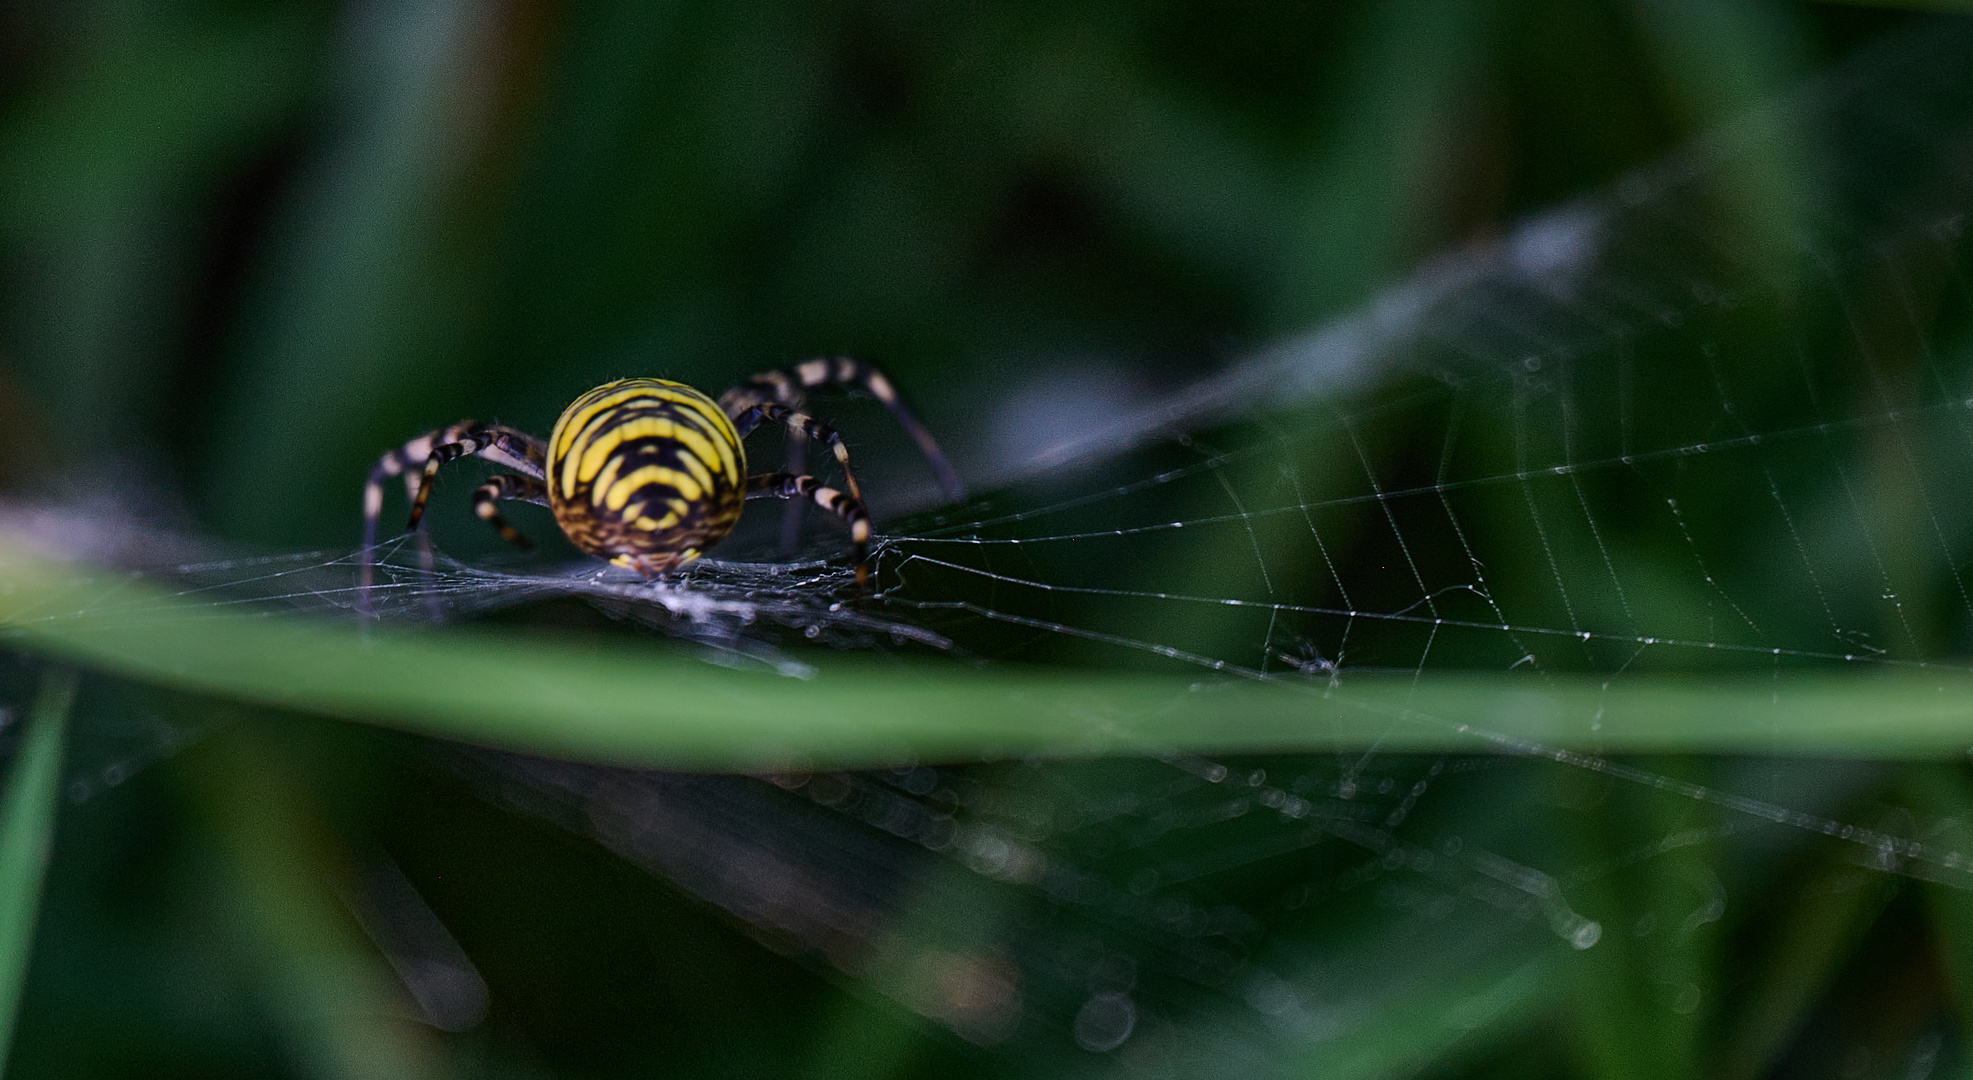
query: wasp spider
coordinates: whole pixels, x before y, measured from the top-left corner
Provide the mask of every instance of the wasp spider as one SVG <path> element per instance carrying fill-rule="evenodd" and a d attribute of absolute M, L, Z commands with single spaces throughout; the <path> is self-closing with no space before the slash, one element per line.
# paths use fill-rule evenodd
<path fill-rule="evenodd" d="M 903 405 L 890 381 L 872 366 L 850 358 L 818 359 L 757 375 L 713 400 L 689 386 L 663 379 L 635 378 L 608 383 L 583 394 L 563 412 L 546 441 L 512 428 L 467 420 L 417 437 L 381 457 L 371 471 L 363 493 L 364 530 L 358 594 L 366 603 L 373 576 L 372 558 L 386 481 L 402 476 L 412 505 L 407 531 L 418 530 L 436 473 L 447 462 L 475 455 L 513 471 L 489 479 L 473 493 L 473 510 L 512 545 L 531 546 L 498 512 L 501 500 L 546 505 L 567 537 L 581 550 L 653 578 L 693 560 L 735 528 L 745 500 L 763 497 L 810 500 L 840 519 L 850 532 L 859 585 L 866 580 L 870 523 L 845 445 L 836 429 L 802 412 L 806 391 L 829 384 L 862 388 L 883 403 L 924 453 L 949 498 L 963 497 L 963 487 L 932 436 Z M 748 475 L 743 439 L 764 421 L 785 427 L 794 446 L 806 439 L 828 444 L 842 472 L 844 491 L 822 485 L 814 476 L 782 472 Z"/>

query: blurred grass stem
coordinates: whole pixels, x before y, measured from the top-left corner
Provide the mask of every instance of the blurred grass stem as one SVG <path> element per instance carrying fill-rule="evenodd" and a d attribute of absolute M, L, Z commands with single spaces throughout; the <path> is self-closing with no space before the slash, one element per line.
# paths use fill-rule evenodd
<path fill-rule="evenodd" d="M 4 1075 L 7 1056 L 31 952 L 42 886 L 51 849 L 58 804 L 64 736 L 76 684 L 75 671 L 53 665 L 46 670 L 29 722 L 30 726 L 0 796 L 0 1075 Z"/>

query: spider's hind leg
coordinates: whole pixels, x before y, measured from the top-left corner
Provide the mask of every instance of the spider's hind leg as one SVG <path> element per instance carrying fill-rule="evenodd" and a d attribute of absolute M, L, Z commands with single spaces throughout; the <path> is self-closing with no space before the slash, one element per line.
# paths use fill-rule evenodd
<path fill-rule="evenodd" d="M 370 617 L 378 526 L 382 511 L 385 485 L 392 477 L 402 477 L 414 509 L 406 532 L 416 531 L 430 487 L 429 479 L 438 464 L 469 453 L 515 469 L 527 477 L 539 478 L 545 475 L 545 444 L 538 438 L 512 428 L 464 420 L 450 426 L 427 432 L 382 455 L 370 470 L 363 492 L 362 545 L 359 554 L 357 606 L 359 614 Z M 428 536 L 419 532 L 420 564 L 429 583 L 433 569 Z"/>
<path fill-rule="evenodd" d="M 867 581 L 869 570 L 867 558 L 870 533 L 869 516 L 860 498 L 821 484 L 814 476 L 780 472 L 749 477 L 747 483 L 747 498 L 773 498 L 810 500 L 842 521 L 850 532 L 856 569 L 856 582 L 860 587 Z"/>
<path fill-rule="evenodd" d="M 417 530 L 431 492 L 433 479 L 442 466 L 454 460 L 475 456 L 518 470 L 527 477 L 545 481 L 545 445 L 537 438 L 507 427 L 467 423 L 444 430 L 440 435 L 450 435 L 449 440 L 436 437 L 423 461 L 419 483 L 406 528 L 407 532 Z"/>
<path fill-rule="evenodd" d="M 361 544 L 358 569 L 357 611 L 365 619 L 374 615 L 372 599 L 374 585 L 377 536 L 387 482 L 396 476 L 403 479 L 408 499 L 415 501 L 420 469 L 436 443 L 453 441 L 461 431 L 473 426 L 473 421 L 462 421 L 449 427 L 425 433 L 380 456 L 369 471 L 364 488 Z M 432 556 L 428 536 L 421 533 L 419 537 L 419 563 L 428 584 L 433 574 Z"/>

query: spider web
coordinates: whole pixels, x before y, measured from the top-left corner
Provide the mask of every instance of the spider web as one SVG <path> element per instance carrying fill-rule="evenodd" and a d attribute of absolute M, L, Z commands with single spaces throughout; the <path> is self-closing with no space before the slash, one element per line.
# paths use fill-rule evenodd
<path fill-rule="evenodd" d="M 1442 258 L 1356 313 L 1168 396 L 1092 427 L 1018 430 L 1029 455 L 966 504 L 883 523 L 875 590 L 856 597 L 841 557 L 704 559 L 674 580 L 649 584 L 607 567 L 468 566 L 399 540 L 382 549 L 377 608 L 385 620 L 455 619 L 566 598 L 666 631 L 717 660 L 807 675 L 804 650 L 823 647 L 931 651 L 978 663 L 1070 663 L 1346 687 L 1361 673 L 1511 670 L 1536 683 L 1576 673 L 1973 669 L 1973 502 L 1963 492 L 1973 461 L 1973 288 L 1965 234 L 1973 177 L 1973 34 L 1962 21 L 1899 36 L 1662 164 L 1529 220 L 1496 244 Z M 1036 1061 L 1080 1046 L 1092 1070 L 1198 1076 L 1330 1062 L 1406 1007 L 1432 1017 L 1416 1040 L 1426 1058 L 1537 999 L 1552 957 L 1627 934 L 1657 951 L 1660 1005 L 1686 1014 L 1706 1004 L 1679 959 L 1787 861 L 1831 844 L 1850 865 L 1968 887 L 1972 849 L 1942 821 L 1853 818 L 1875 770 L 1857 763 L 1715 761 L 1691 776 L 1474 733 L 1472 757 L 1358 752 L 1207 760 L 1183 755 L 760 777 L 700 776 L 603 769 L 441 745 L 432 754 L 490 798 L 585 833 L 730 915 L 769 946 L 814 958 L 972 1041 Z M 126 535 L 108 550 L 85 551 L 211 603 L 349 616 L 355 553 L 203 557 L 179 538 Z M 1524 826 L 1541 814 L 1606 798 L 1631 798 L 1665 823 L 1651 841 L 1584 863 Z M 1575 900 L 1644 861 L 1674 863 L 1699 849 L 1735 853 L 1689 869 L 1690 894 L 1663 899 L 1633 926 L 1604 927 Z M 71 791 L 81 798 L 141 765 L 142 753 L 85 757 Z M 48 510 L 13 527 L 32 535 L 114 537 L 109 524 Z M 1811 187 L 1746 187 L 1780 144 Z M 1470 973 L 1454 999 L 1421 1005 L 1447 970 Z M 1938 1060 L 1936 1037 L 1911 1050 L 1914 1075 Z M 173 749 L 196 732 L 137 737 Z"/>

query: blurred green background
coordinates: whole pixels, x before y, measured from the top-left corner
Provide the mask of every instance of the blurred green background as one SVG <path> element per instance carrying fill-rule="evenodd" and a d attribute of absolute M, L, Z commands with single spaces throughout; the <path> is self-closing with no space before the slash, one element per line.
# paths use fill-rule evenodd
<path fill-rule="evenodd" d="M 1490 236 L 1525 212 L 1608 181 L 1794 81 L 1899 19 L 1895 12 L 1821 5 L 1496 3 L 1015 5 L 478 3 L 423 4 L 21 3 L 5 8 L 4 117 L 0 117 L 0 343 L 6 351 L 15 473 L 54 463 L 182 496 L 187 520 L 220 535 L 280 546 L 349 544 L 356 479 L 381 448 L 459 416 L 495 418 L 541 432 L 582 388 L 629 373 L 663 374 L 716 390 L 757 369 L 844 352 L 882 363 L 969 464 L 991 459 L 993 402 L 1052 371 L 1106 370 L 1136 385 L 1168 386 L 1352 307 L 1426 255 Z"/>
<path fill-rule="evenodd" d="M 321 3 L 19 0 L 0 5 L 0 474 L 16 507 L 52 501 L 205 538 L 225 552 L 353 547 L 360 478 L 381 449 L 465 415 L 544 432 L 576 393 L 614 376 L 660 374 L 709 389 L 815 355 L 852 354 L 881 364 L 975 482 L 990 489 L 1027 461 L 1052 406 L 1086 417 L 1165 393 L 1360 307 L 1439 252 L 1481 249 L 1528 215 L 1655 161 L 1918 17 L 1895 6 L 1706 0 L 1293 3 L 683 3 L 521 0 Z M 824 1076 L 1202 1074 L 1274 1075 L 1911 1076 L 1966 1070 L 1973 918 L 1966 892 L 1805 841 L 1734 847 L 1738 819 L 1720 806 L 1548 762 L 1457 765 L 1480 778 L 1425 803 L 1409 830 L 1458 830 L 1572 877 L 1569 899 L 1611 929 L 1578 959 L 1540 928 L 1378 938 L 1416 896 L 1388 889 L 1215 939 L 1244 956 L 1390 950 L 1351 958 L 1388 990 L 1348 1047 L 1288 1052 L 1157 978 L 1183 962 L 1145 960 L 1140 992 L 1165 1006 L 1167 1054 L 1112 1054 L 1044 1009 L 1052 984 L 1030 975 L 1035 1032 L 1015 1050 L 921 1004 L 875 961 L 853 979 L 673 886 L 501 792 L 501 766 L 456 767 L 420 739 L 101 677 L 83 678 L 64 772 L 12 721 L 0 727 L 16 794 L 36 788 L 61 810 L 8 1076 Z M 1279 575 L 1257 583 L 1220 537 L 1148 540 L 1127 558 L 1049 547 L 1010 559 L 1035 580 L 1334 604 L 1332 576 L 1367 610 L 1402 607 L 1413 578 L 1460 580 L 1482 549 L 1493 589 L 1531 627 L 1640 627 L 1698 642 L 1775 642 L 1824 617 L 1862 652 L 1927 663 L 1964 657 L 1973 611 L 1952 589 L 1969 523 L 1943 459 L 1916 490 L 1886 480 L 1891 447 L 1849 434 L 1813 454 L 1771 450 L 1755 471 L 1592 477 L 1579 524 L 1531 532 L 1519 489 L 1456 495 L 1466 535 L 1407 503 L 1391 510 L 1400 553 L 1361 509 L 1331 511 L 1342 570 L 1324 573 L 1305 518 L 1240 538 Z M 1965 274 L 1949 255 L 1919 304 L 1872 279 L 1683 331 L 1627 357 L 1663 372 L 1620 433 L 1659 448 L 1889 412 L 1965 389 Z M 1140 512 L 1174 519 L 1356 492 L 1362 477 L 1297 486 L 1280 468 L 1350 461 L 1391 488 L 1617 453 L 1617 399 L 1590 383 L 1535 401 L 1588 414 L 1586 442 L 1566 447 L 1520 383 L 1416 400 L 1415 371 L 1339 407 L 1358 422 L 1268 430 L 1274 454 L 1226 468 Z M 1637 767 L 1941 845 L 1967 839 L 1973 788 L 1965 763 L 1910 765 L 1679 756 Z M 334 881 L 386 894 L 408 880 L 486 977 L 486 1018 L 445 1033 L 409 1004 Z M 1818 146 L 1740 133 L 1734 164 L 1705 185 L 1723 243 L 1755 251 L 1819 213 L 1875 230 L 1819 187 Z M 1269 668 L 1298 648 L 1252 613 L 1179 614 L 1119 597 L 995 595 L 999 610 Z M 1502 670 L 1539 651 L 1542 671 L 1780 669 L 1779 661 L 1446 635 L 1426 626 L 1356 639 L 1361 664 Z M 1047 954 L 1056 908 L 923 876 L 899 885 L 900 940 L 941 919 L 996 925 Z M 929 612 L 975 658 L 1111 668 L 1162 664 L 1077 638 Z M 877 409 L 840 406 L 880 517 L 930 506 L 930 479 Z M 1123 761 L 956 770 L 983 789 L 1183 800 Z M 1393 806 L 1445 758 L 1254 758 L 1262 772 L 1382 782 Z M 1948 373 L 1913 399 L 1886 394 L 1827 295 L 1866 325 L 1924 316 L 1888 381 Z M 1159 445 L 1094 470 L 1096 490 L 1196 461 L 1203 450 Z M 456 501 L 433 524 L 443 549 L 472 559 L 495 549 Z M 0 663 L 13 718 L 26 718 L 46 675 L 37 659 Z M 1284 886 L 1258 858 L 1215 886 L 1222 909 Z M 1051 530 L 1135 525 L 1141 508 L 1110 501 Z M 1227 841 L 1144 843 L 1143 870 L 1169 866 Z M 1853 569 L 1802 585 L 1775 568 L 1797 552 Z M 1300 659 L 1335 659 L 1341 629 L 1309 619 Z M 1758 529 L 1742 519 L 1750 490 L 1802 515 Z M 1882 537 L 1931 528 L 1948 552 L 1905 557 Z M 1717 603 L 1713 571 L 1747 586 L 1744 611 Z M 1352 864 L 1328 852 L 1303 873 L 1346 882 Z M 1353 975 L 1338 959 L 1317 984 L 1341 1002 Z M 1136 940 L 1097 919 L 1076 941 Z M 1653 519 L 1671 490 L 1688 517 Z"/>

